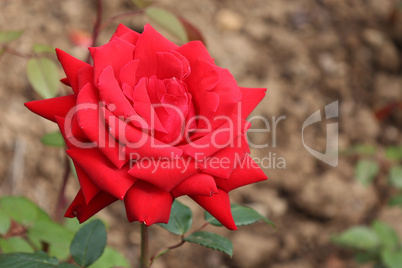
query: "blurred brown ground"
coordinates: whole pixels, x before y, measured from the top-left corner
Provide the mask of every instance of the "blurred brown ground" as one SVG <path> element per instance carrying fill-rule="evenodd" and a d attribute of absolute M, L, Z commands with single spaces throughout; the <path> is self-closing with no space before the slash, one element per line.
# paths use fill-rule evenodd
<path fill-rule="evenodd" d="M 262 158 L 271 155 L 271 161 L 283 157 L 287 166 L 283 169 L 273 166 L 264 170 L 271 180 L 234 191 L 231 195 L 233 202 L 250 205 L 275 222 L 278 227 L 276 231 L 262 223 L 240 228 L 236 233 L 209 227 L 234 241 L 234 256 L 231 260 L 222 254 L 194 245 L 186 244 L 163 257 L 154 264 L 155 268 L 176 267 L 241 267 L 302 268 L 321 267 L 336 268 L 357 267 L 350 253 L 338 249 L 329 243 L 330 236 L 354 224 L 368 224 L 375 218 L 382 219 L 397 229 L 402 235 L 402 214 L 400 209 L 385 207 L 381 187 L 387 179 L 386 170 L 382 170 L 374 185 L 365 187 L 356 182 L 354 175 L 355 158 L 340 156 L 338 167 L 332 167 L 314 158 L 303 147 L 301 131 L 304 120 L 317 110 L 334 101 L 339 100 L 339 147 L 341 151 L 357 144 L 371 144 L 377 146 L 380 154 L 385 146 L 402 144 L 402 115 L 400 110 L 395 111 L 383 121 L 375 120 L 374 111 L 392 101 L 402 101 L 402 10 L 397 8 L 397 1 L 387 0 L 348 1 L 326 0 L 317 1 L 309 0 L 292 1 L 270 0 L 195 1 L 161 0 L 158 4 L 181 15 L 197 26 L 205 36 L 208 47 L 217 64 L 230 70 L 242 87 L 268 87 L 267 96 L 252 114 L 267 117 L 272 124 L 272 117 L 287 116 L 277 126 L 277 133 L 255 133 L 249 137 L 254 144 L 269 143 L 269 148 L 251 150 L 253 156 Z M 25 74 L 25 59 L 5 54 L 0 59 L 0 195 L 24 195 L 34 200 L 49 213 L 53 213 L 57 194 L 63 171 L 64 154 L 61 149 L 43 147 L 39 138 L 46 132 L 58 129 L 55 125 L 31 113 L 23 106 L 24 102 L 40 98 L 30 87 Z M 86 50 L 73 46 L 67 34 L 74 30 L 91 31 L 95 14 L 95 1 L 66 0 L 62 1 L 40 0 L 0 0 L 0 30 L 24 29 L 25 33 L 19 40 L 12 43 L 13 49 L 28 53 L 33 44 L 41 43 L 60 48 L 82 59 L 86 58 Z M 109 243 L 122 251 L 137 266 L 136 260 L 139 240 L 138 225 L 126 223 L 122 204 L 117 204 L 99 215 L 109 223 Z M 311 127 L 305 134 L 306 143 L 320 152 L 325 151 L 326 139 L 325 122 Z M 176 238 L 158 227 L 151 227 L 151 250 L 174 243 Z M 129 0 L 104 0 L 106 18 L 134 8 Z M 141 29 L 143 24 L 150 21 L 140 16 L 135 18 L 126 18 L 119 21 L 134 29 Z M 106 42 L 118 24 L 113 24 L 102 33 L 99 44 Z M 68 198 L 73 198 L 78 186 L 73 177 L 68 184 Z M 186 198 L 180 200 L 191 206 L 200 220 L 203 211 Z M 252 127 L 263 127 L 260 121 L 255 120 Z"/>

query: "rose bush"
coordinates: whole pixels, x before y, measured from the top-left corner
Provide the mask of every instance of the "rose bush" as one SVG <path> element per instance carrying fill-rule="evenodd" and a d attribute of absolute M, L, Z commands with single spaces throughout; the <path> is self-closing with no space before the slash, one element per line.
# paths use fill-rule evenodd
<path fill-rule="evenodd" d="M 249 127 L 246 118 L 265 95 L 265 89 L 239 87 L 229 71 L 217 66 L 201 42 L 195 41 L 179 46 L 167 40 L 150 26 L 146 25 L 142 35 L 120 24 L 111 40 L 103 46 L 90 48 L 93 65 L 81 61 L 58 49 L 57 55 L 67 77 L 61 81 L 71 87 L 74 94 L 55 98 L 28 102 L 26 106 L 33 112 L 57 123 L 65 140 L 68 154 L 73 160 L 81 188 L 66 213 L 66 217 L 76 217 L 83 222 L 105 207 L 119 199 L 124 201 L 128 220 L 142 222 L 148 225 L 168 222 L 173 199 L 183 195 L 188 195 L 229 229 L 236 229 L 231 213 L 228 192 L 238 187 L 266 179 L 265 173 L 249 158 L 249 149 L 245 133 Z"/>

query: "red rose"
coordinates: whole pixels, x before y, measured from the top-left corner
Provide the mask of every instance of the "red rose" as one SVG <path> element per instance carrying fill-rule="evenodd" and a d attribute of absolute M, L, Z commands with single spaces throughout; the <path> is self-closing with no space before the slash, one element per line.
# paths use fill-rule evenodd
<path fill-rule="evenodd" d="M 58 58 L 67 76 L 62 82 L 71 87 L 75 94 L 49 99 L 29 102 L 25 105 L 32 111 L 58 124 L 67 146 L 67 152 L 74 162 L 81 188 L 66 213 L 65 217 L 77 217 L 80 222 L 85 221 L 100 210 L 119 199 L 124 201 L 128 221 L 139 221 L 149 225 L 160 222 L 167 224 L 173 199 L 182 195 L 188 195 L 229 229 L 236 229 L 231 213 L 228 192 L 238 187 L 266 179 L 265 173 L 248 157 L 249 150 L 245 133 L 250 124 L 245 119 L 265 95 L 265 89 L 239 87 L 228 70 L 216 66 L 203 44 L 197 41 L 178 46 L 164 38 L 149 25 L 145 26 L 144 32 L 140 35 L 121 24 L 108 43 L 99 47 L 90 48 L 93 61 L 93 66 L 79 60 L 62 51 L 57 49 Z"/>

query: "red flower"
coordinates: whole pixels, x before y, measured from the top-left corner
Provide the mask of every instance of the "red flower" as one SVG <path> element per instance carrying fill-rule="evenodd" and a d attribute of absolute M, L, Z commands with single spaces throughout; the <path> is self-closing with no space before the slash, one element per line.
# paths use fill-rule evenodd
<path fill-rule="evenodd" d="M 77 217 L 80 222 L 85 221 L 100 210 L 119 199 L 124 201 L 128 221 L 139 221 L 149 225 L 160 222 L 167 224 L 173 199 L 182 195 L 188 195 L 230 229 L 236 229 L 231 213 L 228 192 L 238 187 L 266 179 L 265 173 L 248 157 L 249 150 L 245 133 L 250 124 L 245 119 L 265 95 L 265 88 L 240 88 L 228 70 L 216 66 L 203 44 L 197 41 L 178 46 L 164 38 L 149 25 L 145 26 L 144 32 L 140 34 L 120 25 L 108 43 L 100 47 L 90 48 L 94 66 L 83 62 L 60 50 L 56 52 L 67 77 L 61 81 L 70 86 L 75 94 L 49 99 L 29 102 L 25 105 L 32 111 L 58 124 L 68 148 L 67 152 L 74 162 L 81 188 L 66 213 L 65 217 Z"/>

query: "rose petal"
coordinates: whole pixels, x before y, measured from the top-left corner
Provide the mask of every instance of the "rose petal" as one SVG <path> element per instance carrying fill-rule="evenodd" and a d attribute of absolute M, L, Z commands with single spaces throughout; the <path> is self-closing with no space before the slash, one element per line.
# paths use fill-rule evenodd
<path fill-rule="evenodd" d="M 118 199 L 109 194 L 104 192 L 100 192 L 87 204 L 84 197 L 82 190 L 80 190 L 77 194 L 75 198 L 65 213 L 65 217 L 74 218 L 76 216 L 80 223 L 82 223 L 104 208 L 111 204 Z"/>
<path fill-rule="evenodd" d="M 238 230 L 232 217 L 230 201 L 228 193 L 223 190 L 219 189 L 218 193 L 211 196 L 191 195 L 190 197 L 213 216 L 222 224 L 227 228 L 231 230 Z"/>
<path fill-rule="evenodd" d="M 183 45 L 176 49 L 176 51 L 183 55 L 189 62 L 190 66 L 194 66 L 196 62 L 199 58 L 204 60 L 210 63 L 213 63 L 213 60 L 203 43 L 200 41 L 192 41 Z"/>
<path fill-rule="evenodd" d="M 179 158 L 175 159 L 161 158 L 139 158 L 133 167 L 129 170 L 129 174 L 134 177 L 150 183 L 163 190 L 167 192 L 171 191 L 175 187 L 180 183 L 197 172 L 197 168 L 194 160 L 190 158 Z"/>
<path fill-rule="evenodd" d="M 246 136 L 242 135 L 234 142 L 234 146 L 229 146 L 219 151 L 211 156 L 204 162 L 203 171 L 204 172 L 217 177 L 228 179 L 233 170 L 235 169 L 238 163 L 241 163 L 246 155 L 250 153 L 249 147 L 248 145 Z"/>
<path fill-rule="evenodd" d="M 145 121 L 151 130 L 155 129 L 156 130 L 165 133 L 167 133 L 160 121 L 153 107 L 149 98 L 147 88 L 146 86 L 147 82 L 147 78 L 142 78 L 134 89 L 133 94 L 133 98 L 134 108 L 138 115 L 140 115 Z"/>
<path fill-rule="evenodd" d="M 127 193 L 124 200 L 125 207 L 126 209 L 127 217 L 130 222 L 137 221 L 141 222 L 148 226 L 149 226 L 155 223 L 168 223 L 170 215 L 171 207 L 173 201 L 173 197 L 170 193 L 162 191 L 162 190 L 148 183 L 138 180 L 130 189 Z"/>
<path fill-rule="evenodd" d="M 79 147 L 81 147 L 82 143 L 86 143 L 90 142 L 86 136 L 82 131 L 78 124 L 76 115 L 75 114 L 71 117 L 73 118 L 68 118 L 56 116 L 56 123 L 57 123 L 62 134 L 65 140 L 67 148 L 72 149 Z"/>
<path fill-rule="evenodd" d="M 250 88 L 240 87 L 241 92 L 242 96 L 241 103 L 241 109 L 242 119 L 246 119 L 251 112 L 260 102 L 265 96 L 266 90 L 268 89 L 264 88 Z"/>
<path fill-rule="evenodd" d="M 242 186 L 262 181 L 267 179 L 267 177 L 261 169 L 252 159 L 248 154 L 243 160 L 230 175 L 229 179 L 215 178 L 218 187 L 228 192 L 232 191 L 232 190 Z"/>
<path fill-rule="evenodd" d="M 109 134 L 106 130 L 105 122 L 99 110 L 98 98 L 95 89 L 88 83 L 79 93 L 77 99 L 77 110 L 78 122 L 82 130 L 90 141 L 94 142 L 102 152 L 117 168 L 121 168 L 124 164 L 128 162 L 128 159 L 123 159 L 125 158 L 121 151 L 120 145 Z"/>
<path fill-rule="evenodd" d="M 110 111 L 117 116 L 123 116 L 126 118 L 137 114 L 127 99 L 124 95 L 119 85 L 117 80 L 115 79 L 114 72 L 111 66 L 107 66 L 103 71 L 99 77 L 99 84 L 98 84 L 100 99 L 103 100 Z"/>
<path fill-rule="evenodd" d="M 124 83 L 129 85 L 133 88 L 136 84 L 136 74 L 139 63 L 139 60 L 133 60 L 131 61 L 130 61 L 121 69 L 120 74 L 120 80 L 122 84 Z"/>
<path fill-rule="evenodd" d="M 71 86 L 69 82 L 67 76 L 66 78 L 60 79 L 60 83 L 61 82 L 67 86 L 68 86 L 72 87 Z"/>
<path fill-rule="evenodd" d="M 188 155 L 198 160 L 201 160 L 206 157 L 210 156 L 223 149 L 229 146 L 233 146 L 238 137 L 244 133 L 245 125 L 248 125 L 248 122 L 242 120 L 235 115 L 232 117 L 228 117 L 220 118 L 223 120 L 213 119 L 217 122 L 221 124 L 216 130 L 204 129 L 202 131 L 198 130 L 189 138 L 194 139 L 194 137 L 201 136 L 201 137 L 187 144 L 179 146 L 177 147 L 183 150 L 184 154 Z"/>
<path fill-rule="evenodd" d="M 70 95 L 59 97 L 47 99 L 28 102 L 24 104 L 28 109 L 37 114 L 51 121 L 56 122 L 56 116 L 65 117 L 68 112 L 75 106 L 77 98 L 74 94 Z"/>
<path fill-rule="evenodd" d="M 97 86 L 99 77 L 106 67 L 111 66 L 114 72 L 116 78 L 120 78 L 120 71 L 129 61 L 133 60 L 133 55 L 135 46 L 128 42 L 117 37 L 108 43 L 99 47 L 95 47 L 89 48 L 94 62 L 94 82 Z"/>
<path fill-rule="evenodd" d="M 110 111 L 104 109 L 105 114 L 105 118 L 109 128 L 109 134 L 111 135 L 121 143 L 126 145 L 123 150 L 126 155 L 129 159 L 133 159 L 133 155 L 138 156 L 134 159 L 145 157 L 153 157 L 157 158 L 168 157 L 180 157 L 182 154 L 182 150 L 163 143 L 153 137 L 138 129 L 130 125 L 114 116 Z"/>
<path fill-rule="evenodd" d="M 102 190 L 109 193 L 119 199 L 123 199 L 126 193 L 136 180 L 128 174 L 129 167 L 127 166 L 118 169 L 109 162 L 99 150 L 95 148 L 89 149 L 77 149 L 67 150 L 68 155 L 79 165 L 96 185 Z"/>
<path fill-rule="evenodd" d="M 84 67 L 92 67 L 88 64 L 76 58 L 61 50 L 56 48 L 56 52 L 58 59 L 60 62 L 64 70 L 67 77 L 68 81 L 72 88 L 75 94 L 77 94 L 79 89 L 78 84 L 78 74 L 77 76 L 78 71 Z"/>
<path fill-rule="evenodd" d="M 167 39 L 160 34 L 153 28 L 149 24 L 145 24 L 143 32 L 139 38 L 136 44 L 135 55 L 134 59 L 140 59 L 141 68 L 137 72 L 137 80 L 143 77 L 150 77 L 157 74 L 157 59 L 156 52 L 164 52 L 176 49 L 177 45 Z"/>
<path fill-rule="evenodd" d="M 137 41 L 140 36 L 140 34 L 136 32 L 122 24 L 119 24 L 115 32 L 111 38 L 110 41 L 114 40 L 117 36 L 118 37 L 123 40 L 130 42 L 130 43 L 135 45 Z"/>
<path fill-rule="evenodd" d="M 175 51 L 171 51 L 167 52 L 156 52 L 157 66 L 157 77 L 162 80 L 172 78 L 174 77 L 178 79 L 182 79 L 190 73 L 190 67 L 188 61 L 179 53 Z"/>
<path fill-rule="evenodd" d="M 78 92 L 87 84 L 89 83 L 93 85 L 94 74 L 94 70 L 92 66 L 86 66 L 82 68 L 77 72 L 78 78 L 78 88 L 79 88 Z"/>
<path fill-rule="evenodd" d="M 214 179 L 211 175 L 200 173 L 196 173 L 183 181 L 174 188 L 171 191 L 175 198 L 184 195 L 203 195 L 210 196 L 214 193 L 219 193 Z"/>

